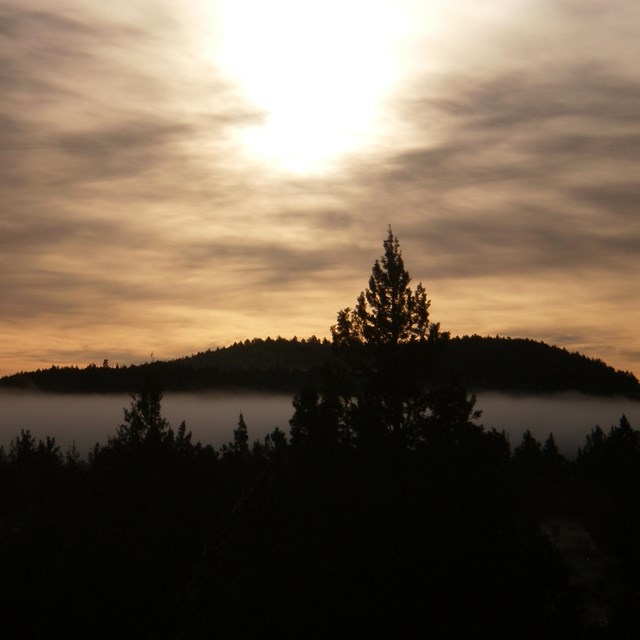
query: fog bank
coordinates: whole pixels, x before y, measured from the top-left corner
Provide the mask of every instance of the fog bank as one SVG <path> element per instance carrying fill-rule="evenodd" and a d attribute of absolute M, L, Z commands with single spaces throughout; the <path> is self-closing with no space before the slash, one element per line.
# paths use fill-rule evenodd
<path fill-rule="evenodd" d="M 512 447 L 518 444 L 524 431 L 529 429 L 537 439 L 544 440 L 552 431 L 562 454 L 574 457 L 578 447 L 583 446 L 586 434 L 597 424 L 606 430 L 618 421 L 623 412 L 627 416 L 633 428 L 640 428 L 640 402 L 618 397 L 606 398 L 578 394 L 532 395 L 513 395 L 501 393 L 480 393 L 477 398 L 477 408 L 483 411 L 478 422 L 486 427 L 507 431 Z M 21 429 L 29 429 L 36 438 L 54 436 L 64 452 L 74 442 L 84 456 L 96 442 L 105 443 L 123 421 L 123 410 L 131 405 L 128 395 L 67 395 L 4 392 L 0 392 L 0 444 L 6 448 Z M 162 413 L 176 429 L 184 419 L 195 440 L 218 447 L 231 440 L 239 415 L 243 413 L 251 438 L 262 438 L 276 427 L 288 432 L 290 418 L 293 412 L 290 396 L 252 393 L 235 394 L 225 393 L 194 393 L 184 394 L 166 393 L 162 403 Z"/>

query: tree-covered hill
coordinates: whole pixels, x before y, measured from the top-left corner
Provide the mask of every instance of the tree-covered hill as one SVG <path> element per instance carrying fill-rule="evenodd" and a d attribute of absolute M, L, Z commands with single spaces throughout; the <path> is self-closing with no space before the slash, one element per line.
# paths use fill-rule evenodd
<path fill-rule="evenodd" d="M 154 362 L 128 366 L 90 365 L 86 367 L 58 367 L 14 374 L 0 379 L 0 388 L 29 389 L 56 392 L 131 392 L 150 379 L 167 391 L 185 391 L 215 389 L 295 392 L 302 384 L 312 384 L 319 378 L 322 366 L 336 358 L 331 342 L 313 337 L 306 339 L 287 339 L 279 337 L 248 340 L 175 360 Z M 621 395 L 632 398 L 640 398 L 640 383 L 632 373 L 616 370 L 599 359 L 595 359 L 535 340 L 474 335 L 447 339 L 441 346 L 437 365 L 439 377 L 455 378 L 473 391 L 491 390 L 541 393 L 571 391 L 602 395 Z"/>
<path fill-rule="evenodd" d="M 452 339 L 447 343 L 442 356 L 443 370 L 460 376 L 462 382 L 471 388 L 481 390 L 531 391 L 541 393 L 573 390 L 596 395 L 622 395 L 632 398 L 640 398 L 640 383 L 632 373 L 615 369 L 599 359 L 589 358 L 581 354 L 534 340 L 503 337 L 483 337 L 475 335 Z"/>
<path fill-rule="evenodd" d="M 340 310 L 329 341 L 272 339 L 248 341 L 178 360 L 126 367 L 56 368 L 4 378 L 1 384 L 61 391 L 125 391 L 141 385 L 116 432 L 82 459 L 74 446 L 64 454 L 51 435 L 40 441 L 24 430 L 0 454 L 0 609 L 4 637 L 127 638 L 244 640 L 261 637 L 324 639 L 489 637 L 494 640 L 551 637 L 609 640 L 639 637 L 640 435 L 624 416 L 607 432 L 595 426 L 573 462 L 560 455 L 552 433 L 542 444 L 528 430 L 513 451 L 506 433 L 476 424 L 475 397 L 464 388 L 533 391 L 577 390 L 638 396 L 638 380 L 595 360 L 535 341 L 474 336 L 452 339 L 428 318 L 429 301 L 421 284 L 412 290 L 397 240 L 389 228 L 384 250 L 355 306 Z M 218 450 L 194 440 L 184 421 L 175 430 L 162 414 L 160 385 L 166 389 L 234 388 L 295 391 L 288 434 L 278 428 L 252 443 L 242 413 L 231 441 Z"/>

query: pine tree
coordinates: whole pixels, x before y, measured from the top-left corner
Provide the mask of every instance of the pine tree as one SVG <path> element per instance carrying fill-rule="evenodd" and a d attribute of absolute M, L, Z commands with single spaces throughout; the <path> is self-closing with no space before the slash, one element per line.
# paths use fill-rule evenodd
<path fill-rule="evenodd" d="M 359 294 L 355 309 L 347 308 L 339 312 L 336 324 L 331 329 L 334 344 L 341 346 L 365 345 L 374 346 L 393 346 L 436 338 L 439 332 L 439 325 L 429 323 L 429 311 L 430 303 L 422 283 L 418 284 L 414 293 L 409 285 L 411 278 L 405 267 L 398 240 L 389 226 L 387 239 L 383 243 L 384 255 L 374 263 L 369 281 L 369 288 Z"/>
<path fill-rule="evenodd" d="M 242 413 L 240 412 L 237 426 L 233 433 L 234 438 L 233 443 L 231 448 L 232 452 L 242 457 L 247 457 L 249 454 L 249 440 L 248 429 Z"/>
<path fill-rule="evenodd" d="M 167 420 L 162 417 L 161 410 L 162 393 L 155 389 L 145 389 L 138 393 L 132 394 L 130 408 L 124 410 L 124 423 L 118 427 L 115 439 L 110 439 L 111 444 L 119 444 L 126 447 L 133 447 L 141 445 L 158 445 L 166 438 L 171 428 Z"/>
<path fill-rule="evenodd" d="M 456 442 L 466 441 L 469 430 L 482 432 L 482 428 L 470 423 L 481 415 L 474 409 L 475 397 L 469 396 L 461 386 L 442 379 L 437 366 L 438 353 L 449 337 L 448 333 L 441 333 L 439 324 L 430 322 L 429 310 L 430 302 L 421 282 L 414 290 L 410 287 L 411 277 L 405 267 L 398 240 L 389 226 L 383 254 L 373 265 L 368 288 L 361 292 L 353 309 L 347 307 L 338 313 L 336 324 L 331 327 L 333 344 L 337 354 L 336 363 L 325 369 L 319 394 L 312 390 L 298 396 L 294 402 L 296 412 L 291 421 L 293 441 L 309 441 L 312 433 L 326 441 L 334 441 L 368 451 L 377 456 L 392 447 L 397 452 L 436 440 Z"/>
<path fill-rule="evenodd" d="M 383 243 L 384 253 L 373 265 L 368 288 L 361 292 L 353 309 L 347 308 L 340 311 L 335 325 L 331 327 L 333 342 L 347 371 L 346 379 L 350 380 L 352 388 L 345 391 L 345 423 L 350 424 L 354 434 L 364 446 L 382 447 L 390 435 L 401 447 L 416 440 L 428 412 L 427 378 L 434 375 L 435 346 L 449 335 L 440 333 L 439 325 L 429 321 L 430 302 L 421 282 L 414 290 L 410 287 L 411 277 L 405 266 L 398 240 L 389 226 L 387 238 Z"/>

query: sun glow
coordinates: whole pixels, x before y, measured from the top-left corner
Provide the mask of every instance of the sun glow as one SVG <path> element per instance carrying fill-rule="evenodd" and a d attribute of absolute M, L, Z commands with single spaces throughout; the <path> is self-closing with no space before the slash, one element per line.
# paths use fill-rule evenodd
<path fill-rule="evenodd" d="M 241 130 L 240 137 L 250 155 L 280 170 L 305 173 L 325 170 L 343 153 L 365 147 L 374 142 L 376 129 L 383 115 L 382 103 L 396 76 L 396 50 L 406 26 L 404 15 L 391 0 L 327 0 L 308 2 L 297 0 L 223 0 L 218 8 L 219 34 L 216 56 L 217 62 L 241 88 L 246 98 L 265 114 L 261 123 Z"/>

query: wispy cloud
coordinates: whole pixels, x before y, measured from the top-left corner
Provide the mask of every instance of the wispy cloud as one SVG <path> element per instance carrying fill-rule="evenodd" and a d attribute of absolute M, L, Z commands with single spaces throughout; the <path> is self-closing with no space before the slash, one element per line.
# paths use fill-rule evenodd
<path fill-rule="evenodd" d="M 339 171 L 321 176 L 283 177 L 248 157 L 236 134 L 268 118 L 202 51 L 202 25 L 194 25 L 192 3 L 133 2 L 121 7 L 88 2 L 7 1 L 0 11 L 0 149 L 2 208 L 0 215 L 0 349 L 4 373 L 28 363 L 95 360 L 97 350 L 112 358 L 168 357 L 255 335 L 327 333 L 337 310 L 350 303 L 364 286 L 389 222 L 400 237 L 411 274 L 424 281 L 434 300 L 433 313 L 457 332 L 510 333 L 559 341 L 637 371 L 640 264 L 640 191 L 636 183 L 640 157 L 640 81 L 636 68 L 640 53 L 636 2 L 573 1 L 498 3 L 496 10 L 460 0 L 444 13 L 441 27 L 414 41 L 405 82 L 389 100 L 387 144 L 345 157 Z"/>

